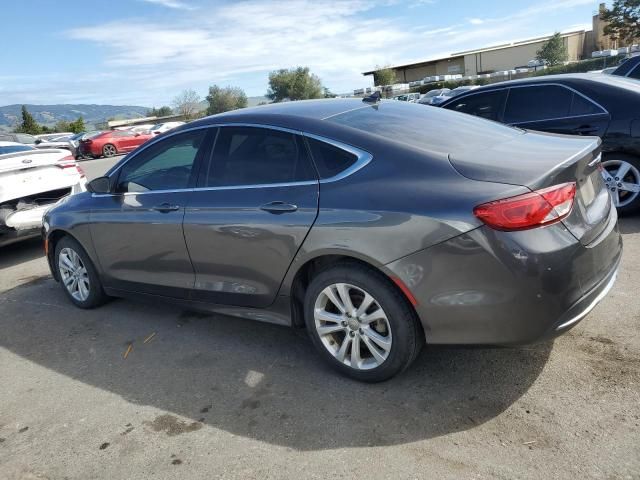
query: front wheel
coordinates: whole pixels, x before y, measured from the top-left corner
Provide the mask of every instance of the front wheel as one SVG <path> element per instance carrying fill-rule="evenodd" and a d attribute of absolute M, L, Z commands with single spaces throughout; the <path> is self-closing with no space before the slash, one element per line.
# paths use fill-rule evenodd
<path fill-rule="evenodd" d="M 424 335 L 414 311 L 400 292 L 382 273 L 358 264 L 345 264 L 324 269 L 311 281 L 305 296 L 305 322 L 312 341 L 322 357 L 335 369 L 354 379 L 370 382 L 384 381 L 403 371 L 413 362 L 424 342 Z"/>
<path fill-rule="evenodd" d="M 640 159 L 626 154 L 618 153 L 607 153 L 604 157 L 602 163 L 604 180 L 608 190 L 612 197 L 615 206 L 620 214 L 628 214 L 637 212 L 640 208 Z"/>
<path fill-rule="evenodd" d="M 79 243 L 70 237 L 64 237 L 56 244 L 55 257 L 55 265 L 60 282 L 65 293 L 76 306 L 86 309 L 94 308 L 106 302 L 108 298 L 103 289 L 98 275 L 88 255 Z"/>

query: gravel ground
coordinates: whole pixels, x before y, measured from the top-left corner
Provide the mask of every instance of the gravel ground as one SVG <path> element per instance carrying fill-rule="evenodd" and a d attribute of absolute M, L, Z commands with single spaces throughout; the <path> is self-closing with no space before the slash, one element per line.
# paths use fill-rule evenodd
<path fill-rule="evenodd" d="M 181 479 L 384 478 L 403 479 L 640 478 L 640 299 L 637 293 L 640 263 L 640 218 L 622 220 L 626 248 L 618 282 L 607 298 L 579 326 L 554 341 L 521 348 L 427 348 L 407 374 L 379 385 L 360 384 L 338 376 L 321 364 L 304 332 L 220 316 L 196 314 L 168 306 L 116 300 L 99 309 L 85 312 L 71 306 L 49 274 L 37 240 L 0 248 L 0 479 Z M 92 164 L 95 177 L 103 164 Z"/>

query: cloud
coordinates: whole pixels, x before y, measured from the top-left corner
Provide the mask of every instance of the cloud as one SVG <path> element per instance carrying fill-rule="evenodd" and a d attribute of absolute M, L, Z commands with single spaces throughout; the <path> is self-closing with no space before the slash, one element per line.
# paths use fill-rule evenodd
<path fill-rule="evenodd" d="M 169 22 L 151 21 L 143 17 L 127 18 L 70 29 L 65 36 L 97 46 L 104 55 L 98 58 L 100 70 L 111 75 L 107 78 L 61 74 L 52 81 L 40 78 L 13 84 L 13 92 L 25 92 L 28 85 L 35 85 L 31 96 L 76 94 L 83 98 L 93 95 L 94 101 L 156 105 L 167 103 L 183 88 L 194 88 L 202 95 L 212 83 L 240 85 L 251 96 L 266 92 L 268 72 L 273 69 L 302 65 L 310 67 L 332 91 L 339 93 L 370 84 L 371 80 L 360 74 L 378 65 L 397 64 L 426 59 L 436 54 L 486 46 L 528 36 L 540 35 L 540 25 L 546 25 L 550 12 L 591 4 L 591 0 L 546 0 L 501 17 L 489 18 L 473 18 L 450 24 L 432 24 L 427 16 L 424 22 L 413 21 L 414 14 L 396 6 L 406 4 L 397 0 L 343 0 L 339 2 L 328 0 L 247 0 L 207 6 L 201 2 L 196 10 L 182 0 L 143 0 L 176 9 Z M 11 93 L 12 86 L 5 84 L 0 89 L 2 96 Z M 35 86 L 39 82 L 48 86 L 45 93 Z"/>
<path fill-rule="evenodd" d="M 175 9 L 188 10 L 193 10 L 194 7 L 179 0 L 141 0 L 141 1 L 162 6 L 169 8 Z"/>

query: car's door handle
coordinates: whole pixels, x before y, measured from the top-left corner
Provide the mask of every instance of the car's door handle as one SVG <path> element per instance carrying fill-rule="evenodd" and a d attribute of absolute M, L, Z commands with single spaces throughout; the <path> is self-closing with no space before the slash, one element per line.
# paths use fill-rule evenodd
<path fill-rule="evenodd" d="M 180 209 L 180 206 L 170 204 L 166 202 L 151 208 L 154 210 L 163 213 L 167 213 L 172 211 L 176 211 Z"/>
<path fill-rule="evenodd" d="M 280 201 L 274 201 L 260 206 L 260 210 L 266 211 L 270 213 L 279 214 L 289 212 L 295 212 L 299 208 L 295 205 Z"/>
<path fill-rule="evenodd" d="M 573 133 L 574 132 L 581 135 L 589 135 L 597 133 L 599 129 L 595 126 L 591 125 L 582 125 L 573 129 Z"/>

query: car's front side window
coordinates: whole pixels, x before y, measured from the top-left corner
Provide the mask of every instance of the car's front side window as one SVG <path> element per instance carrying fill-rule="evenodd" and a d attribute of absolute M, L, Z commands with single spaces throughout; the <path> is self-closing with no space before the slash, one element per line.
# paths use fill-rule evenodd
<path fill-rule="evenodd" d="M 213 155 L 210 163 L 206 168 L 198 185 L 204 187 L 220 187 L 277 184 L 316 180 L 316 175 L 305 147 L 299 136 L 291 133 L 268 128 L 250 127 L 230 127 L 221 127 L 216 139 Z"/>
<path fill-rule="evenodd" d="M 116 188 L 117 193 L 185 189 L 189 187 L 197 155 L 203 145 L 206 134 L 206 129 L 200 129 L 171 136 L 157 142 L 133 157 L 121 168 Z"/>
<path fill-rule="evenodd" d="M 569 116 L 571 106 L 573 97 L 573 91 L 558 85 L 541 85 L 537 86 L 515 87 L 510 89 L 504 116 L 504 123 L 519 123 L 546 120 L 565 117 Z"/>

